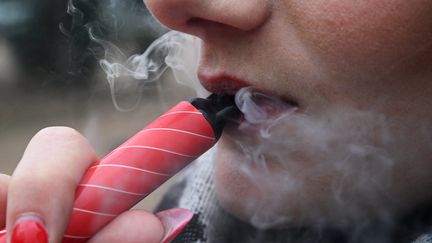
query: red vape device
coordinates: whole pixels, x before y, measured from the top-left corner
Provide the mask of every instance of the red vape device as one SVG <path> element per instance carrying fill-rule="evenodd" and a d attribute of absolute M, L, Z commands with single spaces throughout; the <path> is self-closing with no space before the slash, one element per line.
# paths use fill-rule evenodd
<path fill-rule="evenodd" d="M 83 177 L 76 191 L 75 200 L 69 225 L 63 239 L 62 243 L 79 242 L 85 242 L 100 229 L 120 214 L 129 209 L 157 188 L 164 182 L 213 146 L 221 135 L 223 127 L 227 120 L 239 113 L 232 96 L 213 94 L 206 99 L 196 98 L 181 102 L 169 110 L 95 164 L 91 166 Z M 0 243 L 5 242 L 5 231 L 2 236 L 0 230 Z"/>

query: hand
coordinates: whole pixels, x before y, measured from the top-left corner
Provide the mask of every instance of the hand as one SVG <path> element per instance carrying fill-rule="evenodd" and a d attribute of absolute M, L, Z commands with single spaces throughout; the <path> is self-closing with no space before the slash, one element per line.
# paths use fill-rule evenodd
<path fill-rule="evenodd" d="M 28 145 L 19 164 L 11 177 L 0 174 L 0 227 L 7 226 L 8 238 L 13 238 L 13 242 L 48 242 L 61 242 L 65 230 L 68 224 L 73 205 L 75 190 L 87 168 L 96 160 L 95 153 L 84 137 L 73 129 L 64 127 L 50 127 L 42 130 L 35 135 Z M 101 242 L 165 242 L 173 238 L 186 224 L 192 218 L 192 213 L 185 209 L 173 209 L 154 214 L 141 210 L 133 210 L 124 212 L 93 236 L 89 242 L 96 243 Z"/>

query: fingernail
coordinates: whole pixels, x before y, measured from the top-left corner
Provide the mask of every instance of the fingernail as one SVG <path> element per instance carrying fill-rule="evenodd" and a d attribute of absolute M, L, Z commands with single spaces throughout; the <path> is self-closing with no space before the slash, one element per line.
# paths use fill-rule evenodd
<path fill-rule="evenodd" d="M 165 234 L 162 243 L 167 243 L 174 239 L 185 227 L 189 223 L 193 216 L 193 214 L 190 210 L 181 208 L 175 208 L 156 213 L 156 215 L 161 221 L 163 225 L 165 230 Z"/>
<path fill-rule="evenodd" d="M 11 243 L 48 243 L 48 235 L 45 229 L 43 221 L 39 217 L 35 215 L 25 215 L 18 218 L 13 229 L 11 237 Z"/>

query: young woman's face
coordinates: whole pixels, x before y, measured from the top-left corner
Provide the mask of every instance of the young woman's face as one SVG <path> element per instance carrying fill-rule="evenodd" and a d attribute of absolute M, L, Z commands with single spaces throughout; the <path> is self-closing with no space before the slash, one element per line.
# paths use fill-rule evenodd
<path fill-rule="evenodd" d="M 157 19 L 168 27 L 194 35 L 202 39 L 201 55 L 198 75 L 203 85 L 212 92 L 236 92 L 240 87 L 251 85 L 269 95 L 296 103 L 299 109 L 288 115 L 289 106 L 269 123 L 250 125 L 245 124 L 227 130 L 219 145 L 216 167 L 216 188 L 220 202 L 228 210 L 240 218 L 264 227 L 280 223 L 302 224 L 321 223 L 344 224 L 403 212 L 431 198 L 432 166 L 430 126 L 432 122 L 432 1 L 428 0 L 361 0 L 274 0 L 144 0 Z"/>

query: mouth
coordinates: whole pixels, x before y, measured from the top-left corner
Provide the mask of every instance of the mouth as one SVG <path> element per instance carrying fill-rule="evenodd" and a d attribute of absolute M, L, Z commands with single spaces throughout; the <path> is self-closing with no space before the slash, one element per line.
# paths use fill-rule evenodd
<path fill-rule="evenodd" d="M 269 90 L 249 82 L 228 74 L 221 74 L 212 76 L 208 76 L 202 73 L 198 73 L 198 78 L 205 89 L 212 93 L 220 94 L 222 93 L 236 96 L 236 104 L 243 114 L 243 118 L 241 120 L 241 124 L 245 121 L 254 124 L 261 124 L 275 119 L 283 114 L 299 111 L 299 105 L 295 100 L 279 94 L 275 91 Z"/>

